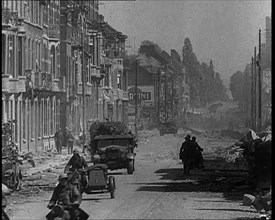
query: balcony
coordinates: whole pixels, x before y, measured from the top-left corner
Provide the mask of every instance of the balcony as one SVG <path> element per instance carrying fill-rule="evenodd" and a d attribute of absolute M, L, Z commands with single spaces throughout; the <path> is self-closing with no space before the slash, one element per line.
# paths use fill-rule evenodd
<path fill-rule="evenodd" d="M 3 74 L 2 75 L 2 93 L 8 93 L 9 91 L 9 75 Z"/>
<path fill-rule="evenodd" d="M 8 83 L 9 87 L 9 93 L 19 93 L 18 86 L 18 81 L 20 80 L 13 78 L 9 78 L 9 85 Z"/>
<path fill-rule="evenodd" d="M 44 72 L 41 73 L 42 77 L 41 76 L 42 80 L 42 89 L 45 90 L 49 91 L 52 90 L 52 78 L 51 74 Z"/>
<path fill-rule="evenodd" d="M 92 85 L 87 83 L 85 87 L 85 95 L 92 95 Z"/>
<path fill-rule="evenodd" d="M 82 83 L 78 83 L 77 90 L 77 94 L 80 95 L 82 94 Z"/>
<path fill-rule="evenodd" d="M 44 5 L 48 5 L 50 2 L 50 0 L 39 0 L 40 4 Z"/>
<path fill-rule="evenodd" d="M 19 76 L 18 79 L 19 79 L 18 84 L 18 92 L 26 92 L 26 85 L 25 87 L 26 77 L 24 76 Z"/>
<path fill-rule="evenodd" d="M 35 72 L 34 75 L 34 89 L 40 89 L 38 88 L 42 87 L 42 79 L 41 72 Z"/>
<path fill-rule="evenodd" d="M 52 87 L 52 91 L 57 92 L 59 92 L 59 79 L 53 79 L 53 80 L 52 84 L 53 82 Z"/>
<path fill-rule="evenodd" d="M 61 92 L 65 92 L 66 88 L 66 84 L 65 77 L 64 76 L 60 76 L 59 79 L 58 88 L 59 86 L 59 91 Z"/>
<path fill-rule="evenodd" d="M 50 24 L 48 27 L 48 37 L 51 38 L 60 39 L 60 30 L 59 25 Z"/>
<path fill-rule="evenodd" d="M 2 26 L 15 27 L 18 25 L 18 12 L 14 12 L 12 11 L 8 8 L 3 8 L 2 11 Z"/>

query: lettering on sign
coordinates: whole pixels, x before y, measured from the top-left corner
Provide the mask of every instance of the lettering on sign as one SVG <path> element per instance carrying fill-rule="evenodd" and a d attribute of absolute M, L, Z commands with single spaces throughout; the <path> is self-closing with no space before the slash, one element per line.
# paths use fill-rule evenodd
<path fill-rule="evenodd" d="M 137 90 L 137 94 L 135 91 L 135 87 L 133 87 L 128 90 L 129 102 L 130 104 L 135 105 L 135 100 L 137 96 L 137 102 L 138 106 L 141 102 L 141 101 L 146 100 L 151 100 L 151 93 L 149 92 L 142 92 L 138 87 Z"/>

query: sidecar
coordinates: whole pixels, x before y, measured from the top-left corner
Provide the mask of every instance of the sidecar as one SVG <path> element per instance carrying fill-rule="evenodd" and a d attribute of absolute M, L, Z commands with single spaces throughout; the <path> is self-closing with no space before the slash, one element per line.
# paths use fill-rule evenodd
<path fill-rule="evenodd" d="M 107 193 L 109 192 L 112 199 L 115 197 L 115 178 L 112 176 L 108 176 L 107 170 L 107 166 L 104 164 L 96 164 L 88 167 L 86 172 L 87 176 L 87 182 L 88 182 L 84 190 L 85 193 L 89 194 L 100 193 L 104 192 Z"/>

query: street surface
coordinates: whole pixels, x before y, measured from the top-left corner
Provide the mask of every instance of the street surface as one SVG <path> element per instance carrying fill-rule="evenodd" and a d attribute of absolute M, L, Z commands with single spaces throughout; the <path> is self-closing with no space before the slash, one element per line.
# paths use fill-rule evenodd
<path fill-rule="evenodd" d="M 178 152 L 182 141 L 185 135 L 182 129 L 177 136 L 169 135 L 159 137 L 158 130 L 153 131 L 140 131 L 139 146 L 137 149 L 136 164 L 136 172 L 132 175 L 127 175 L 126 170 L 122 170 L 110 171 L 109 173 L 115 177 L 116 185 L 115 199 L 111 199 L 109 193 L 103 194 L 84 194 L 81 206 L 90 216 L 90 219 L 223 219 L 252 218 L 257 215 L 256 211 L 250 207 L 242 205 L 242 197 L 245 192 L 232 189 L 229 183 L 245 178 L 247 174 L 244 168 L 232 164 L 228 164 L 224 161 L 215 158 L 215 151 L 219 149 L 230 145 L 236 141 L 232 139 L 214 140 L 204 134 L 196 135 L 199 144 L 204 148 L 205 166 L 205 170 L 191 170 L 191 175 L 187 176 L 183 174 L 182 166 L 181 162 L 178 158 Z M 46 207 L 51 196 L 53 188 L 43 191 L 36 191 L 36 196 L 27 193 L 25 197 L 20 196 L 16 196 L 17 192 L 9 198 L 10 203 L 7 209 L 11 219 L 44 219 L 49 210 Z M 57 176 L 64 168 L 68 155 L 62 157 L 62 160 L 60 156 L 53 160 L 62 165 L 55 170 L 48 173 L 48 181 L 55 172 L 55 179 L 51 180 L 56 182 Z"/>

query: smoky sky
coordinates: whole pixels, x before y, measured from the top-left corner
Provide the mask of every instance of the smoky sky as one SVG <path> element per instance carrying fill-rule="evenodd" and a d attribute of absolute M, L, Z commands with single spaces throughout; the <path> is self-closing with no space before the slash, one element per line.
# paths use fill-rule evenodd
<path fill-rule="evenodd" d="M 180 55 L 185 38 L 188 36 L 193 46 L 193 49 L 199 61 L 207 63 L 212 59 L 214 65 L 215 71 L 220 72 L 222 78 L 227 79 L 238 70 L 243 71 L 247 63 L 250 62 L 254 46 L 258 46 L 258 33 L 260 27 L 265 33 L 265 16 L 271 16 L 271 1 L 267 0 L 206 0 L 202 1 L 196 0 L 191 1 L 159 0 L 137 0 L 135 1 L 102 1 L 100 7 L 100 11 L 104 16 L 106 21 L 117 30 L 128 36 L 126 43 L 127 49 L 130 52 L 136 51 L 143 40 L 149 40 L 154 42 L 169 53 L 171 49 L 177 50 Z M 263 34 L 262 42 L 265 42 L 265 35 Z"/>

